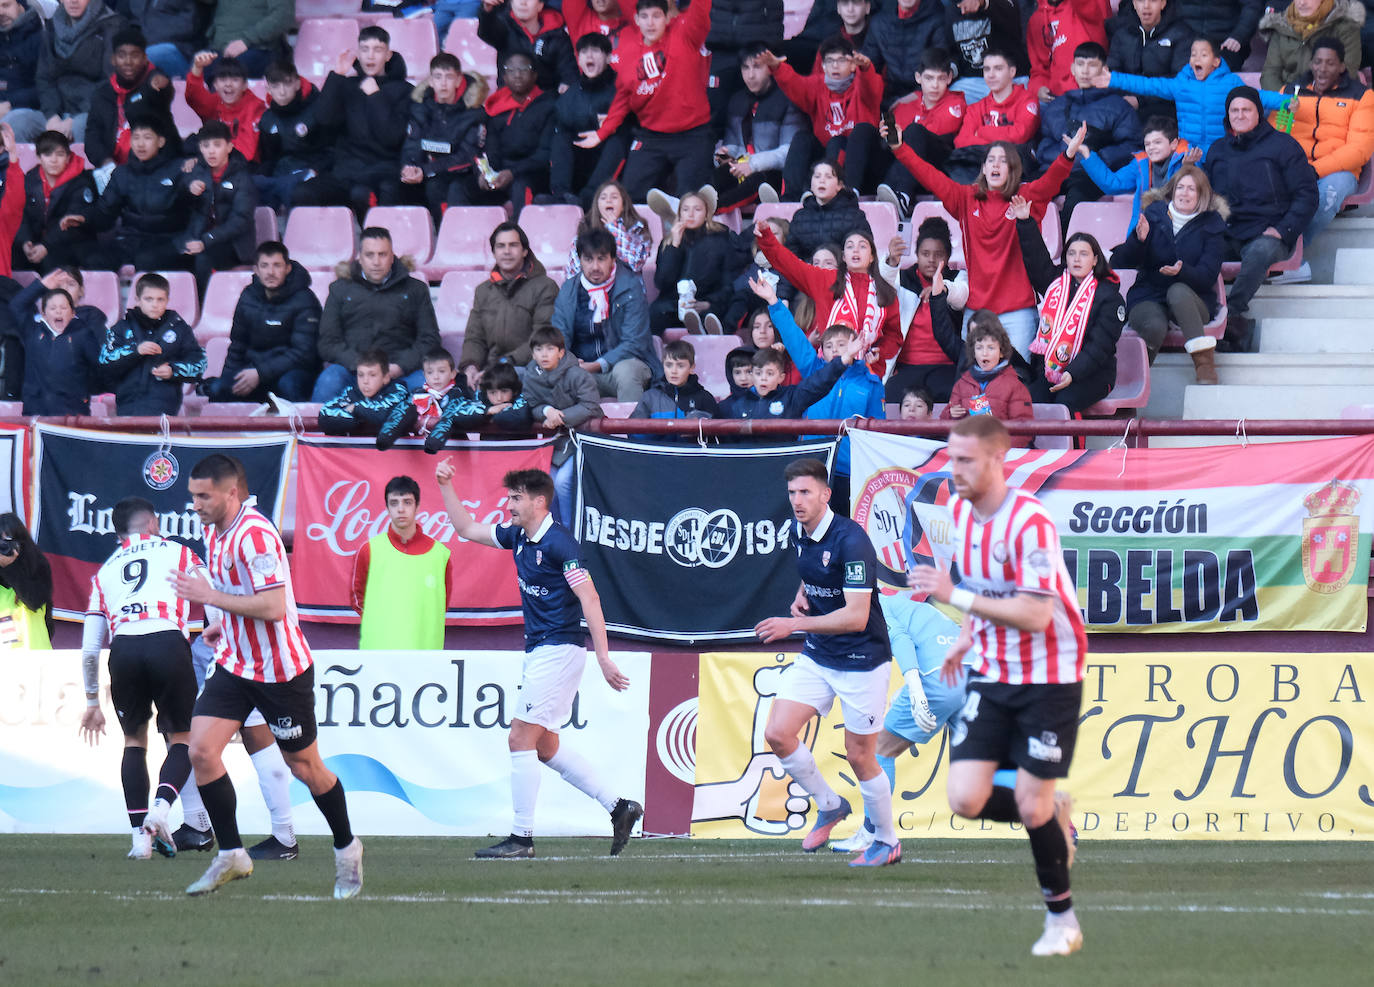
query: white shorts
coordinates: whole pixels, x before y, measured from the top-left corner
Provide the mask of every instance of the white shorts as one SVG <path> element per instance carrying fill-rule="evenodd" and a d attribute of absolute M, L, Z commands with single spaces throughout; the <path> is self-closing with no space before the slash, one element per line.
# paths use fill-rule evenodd
<path fill-rule="evenodd" d="M 543 727 L 556 734 L 571 715 L 572 703 L 580 685 L 586 658 L 586 648 L 572 644 L 550 644 L 537 647 L 526 653 L 513 718 Z"/>
<path fill-rule="evenodd" d="M 862 671 L 843 671 L 820 665 L 804 653 L 790 666 L 785 669 L 775 698 L 800 703 L 815 709 L 823 716 L 830 711 L 836 698 L 840 699 L 845 729 L 852 733 L 862 735 L 876 734 L 882 730 L 890 678 L 890 669 L 887 662 L 874 669 Z"/>

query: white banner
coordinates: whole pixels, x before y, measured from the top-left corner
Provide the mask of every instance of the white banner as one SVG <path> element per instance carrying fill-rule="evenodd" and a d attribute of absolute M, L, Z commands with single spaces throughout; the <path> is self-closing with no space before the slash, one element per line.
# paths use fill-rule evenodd
<path fill-rule="evenodd" d="M 320 726 L 319 746 L 326 763 L 345 783 L 353 828 L 362 835 L 506 835 L 511 823 L 507 735 L 524 656 L 518 652 L 386 652 L 316 651 L 316 713 Z M 109 698 L 102 657 L 102 704 L 109 732 L 94 748 L 83 744 L 77 733 L 85 704 L 79 651 L 36 652 L 0 664 L 0 832 L 95 833 L 128 832 L 120 780 L 122 740 Z M 633 683 L 624 693 L 615 693 L 603 680 L 591 653 L 570 722 L 562 731 L 561 740 L 593 762 L 617 795 L 644 800 L 650 661 L 648 653 L 615 653 L 613 658 Z M 610 836 L 609 815 L 596 803 L 546 771 L 540 793 L 535 831 L 544 836 Z M 246 834 L 268 833 L 270 825 L 250 760 L 237 744 L 225 753 L 225 761 L 237 790 L 240 828 Z M 296 831 L 310 835 L 328 832 L 304 785 L 292 782 Z M 164 750 L 160 739 L 150 741 L 149 773 L 155 781 Z"/>

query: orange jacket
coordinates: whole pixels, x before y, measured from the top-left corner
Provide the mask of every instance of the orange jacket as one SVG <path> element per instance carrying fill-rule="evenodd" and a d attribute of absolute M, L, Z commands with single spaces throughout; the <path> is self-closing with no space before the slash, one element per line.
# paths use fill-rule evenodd
<path fill-rule="evenodd" d="M 1284 88 L 1286 94 L 1298 93 L 1291 136 L 1299 142 L 1319 179 L 1341 170 L 1358 175 L 1374 154 L 1374 91 L 1366 89 L 1347 75 L 1328 93 L 1318 96 L 1307 87 L 1296 85 Z"/>

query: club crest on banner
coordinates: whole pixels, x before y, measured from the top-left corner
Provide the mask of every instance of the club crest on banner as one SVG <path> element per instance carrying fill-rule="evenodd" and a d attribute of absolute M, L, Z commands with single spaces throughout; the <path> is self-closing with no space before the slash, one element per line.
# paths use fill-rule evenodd
<path fill-rule="evenodd" d="M 179 463 L 169 450 L 159 449 L 148 456 L 143 465 L 143 479 L 151 489 L 159 491 L 167 490 L 175 484 L 179 476 Z"/>
<path fill-rule="evenodd" d="M 1303 577 L 1309 590 L 1324 594 L 1336 593 L 1348 585 L 1354 571 L 1355 553 L 1359 540 L 1359 516 L 1355 510 L 1361 496 L 1356 487 L 1334 480 L 1307 495 L 1302 502 L 1310 515 L 1303 520 L 1301 551 Z"/>

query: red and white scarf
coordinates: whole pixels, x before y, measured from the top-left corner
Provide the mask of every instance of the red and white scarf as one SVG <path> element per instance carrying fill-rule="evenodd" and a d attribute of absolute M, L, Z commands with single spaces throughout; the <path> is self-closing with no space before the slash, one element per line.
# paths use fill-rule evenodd
<path fill-rule="evenodd" d="M 600 285 L 594 285 L 590 283 L 584 274 L 580 275 L 581 286 L 587 291 L 589 298 L 589 306 L 593 326 L 607 321 L 610 317 L 610 293 L 615 281 L 615 272 L 613 268 L 611 276 L 607 281 Z"/>
<path fill-rule="evenodd" d="M 1097 278 L 1090 276 L 1085 278 L 1067 305 L 1072 279 L 1067 270 L 1057 281 L 1050 285 L 1041 307 L 1040 329 L 1030 348 L 1031 352 L 1044 355 L 1045 377 L 1052 384 L 1060 383 L 1065 367 L 1080 352 L 1097 286 Z"/>
<path fill-rule="evenodd" d="M 878 303 L 876 289 L 872 277 L 868 277 L 868 289 L 865 301 L 866 306 L 860 319 L 860 307 L 854 288 L 854 278 L 847 273 L 845 283 L 845 291 L 841 298 L 834 301 L 823 329 L 838 324 L 847 325 L 854 329 L 863 341 L 865 352 L 876 343 L 884 309 Z"/>

